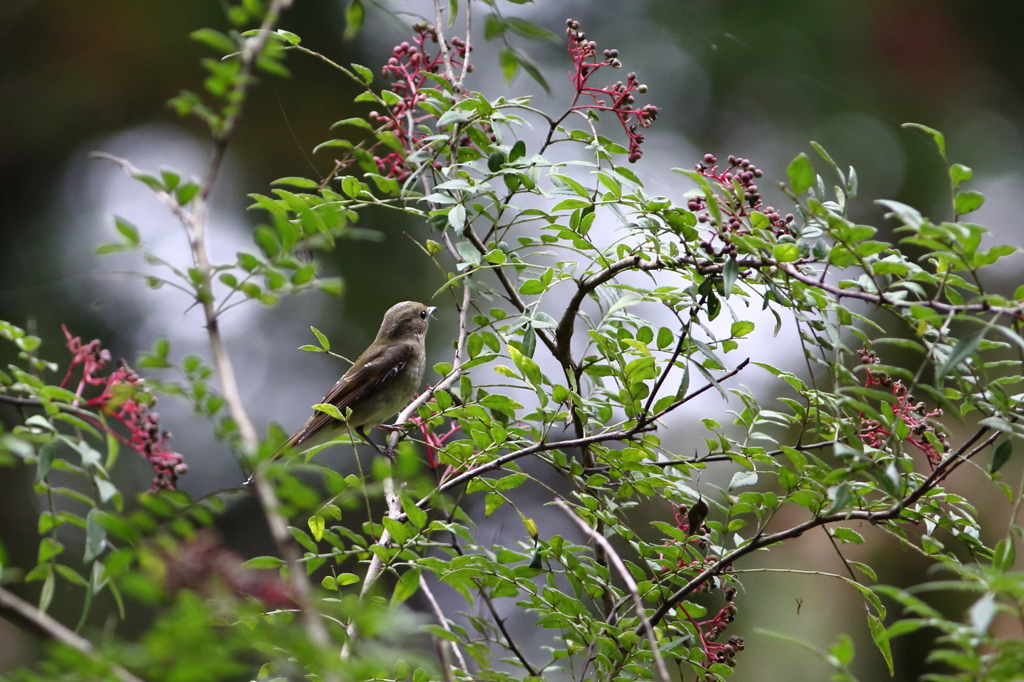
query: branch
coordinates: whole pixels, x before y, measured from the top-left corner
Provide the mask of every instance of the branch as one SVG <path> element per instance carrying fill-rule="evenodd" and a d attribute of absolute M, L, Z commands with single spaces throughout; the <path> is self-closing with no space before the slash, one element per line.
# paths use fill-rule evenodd
<path fill-rule="evenodd" d="M 420 587 L 431 606 L 442 628 L 454 636 L 448 621 L 445 615 L 433 594 L 422 572 L 419 581 Z M 458 660 L 459 666 L 465 674 L 469 674 L 468 667 L 461 651 L 456 641 L 451 642 L 453 652 Z"/>
<path fill-rule="evenodd" d="M 435 13 L 435 28 L 437 35 L 440 50 L 445 68 L 445 74 L 447 79 L 453 86 L 457 94 L 460 94 L 461 89 L 461 81 L 456 80 L 453 69 L 451 59 L 443 32 L 442 25 L 442 10 L 440 0 L 434 0 L 433 2 Z M 456 89 L 456 85 L 460 86 Z"/>
<path fill-rule="evenodd" d="M 493 269 L 505 291 L 508 299 L 522 315 L 527 312 L 528 307 L 503 269 L 501 267 Z M 486 254 L 488 250 L 473 229 L 471 225 L 467 225 L 464 235 L 481 254 Z M 555 343 L 546 330 L 536 329 L 535 334 L 555 357 L 559 358 Z"/>
<path fill-rule="evenodd" d="M 933 488 L 949 469 L 963 463 L 994 442 L 1002 433 L 997 431 L 968 453 L 964 454 L 971 446 L 988 431 L 988 427 L 983 427 L 967 441 L 940 463 L 932 473 L 912 492 L 889 507 L 879 511 L 857 510 L 842 512 L 826 516 L 817 516 L 789 529 L 772 534 L 755 536 L 751 541 L 727 554 L 693 578 L 689 582 L 674 593 L 657 609 L 650 619 L 652 625 L 656 625 L 675 606 L 708 580 L 738 559 L 754 551 L 782 541 L 798 537 L 807 531 L 817 527 L 843 521 L 861 520 L 876 524 L 897 519 L 906 507 L 914 503 Z M 644 634 L 641 626 L 634 630 L 638 636 Z"/>
<path fill-rule="evenodd" d="M 652 624 L 648 619 L 637 585 L 630 572 L 609 541 L 603 536 L 597 533 L 585 522 L 561 499 L 554 501 L 581 529 L 588 536 L 603 549 L 606 556 L 616 568 L 633 600 L 635 611 L 642 624 L 637 628 L 642 630 L 642 634 L 646 634 L 655 662 L 656 667 L 662 682 L 672 682 L 661 655 L 655 635 Z"/>
<path fill-rule="evenodd" d="M 556 346 L 555 357 L 561 361 L 568 356 L 576 315 L 579 311 L 584 299 L 600 285 L 612 279 L 621 272 L 632 269 L 655 270 L 664 268 L 666 264 L 660 258 L 654 261 L 644 262 L 642 254 L 638 253 L 627 257 L 608 266 L 603 270 L 578 282 L 578 288 L 566 308 L 558 325 L 555 334 Z"/>
<path fill-rule="evenodd" d="M 268 8 L 260 30 L 246 39 L 241 52 L 239 73 L 232 93 L 225 98 L 231 104 L 222 126 L 214 135 L 214 149 L 202 182 L 189 212 L 180 205 L 174 196 L 160 189 L 155 192 L 158 199 L 167 206 L 185 227 L 193 260 L 200 275 L 196 297 L 202 305 L 214 363 L 220 380 L 222 394 L 230 414 L 238 429 L 243 452 L 249 457 L 257 451 L 259 444 L 258 434 L 244 405 L 231 361 L 220 332 L 212 289 L 213 272 L 206 246 L 205 209 L 226 153 L 228 144 L 241 114 L 246 93 L 253 80 L 252 71 L 281 14 L 292 4 L 292 0 L 274 0 Z M 302 610 L 306 630 L 312 644 L 325 649 L 330 643 L 329 635 L 317 612 L 312 609 L 309 601 L 311 589 L 298 549 L 294 545 L 273 486 L 261 470 L 254 474 L 255 489 L 279 554 L 286 561 L 293 595 Z M 135 178 L 141 173 L 130 162 L 107 154 L 92 155 L 113 162 Z"/>
<path fill-rule="evenodd" d="M 461 69 L 460 75 L 454 86 L 456 92 L 464 90 L 464 80 L 466 76 L 469 65 L 470 59 L 471 46 L 470 41 L 472 29 L 472 8 L 473 2 L 470 0 L 466 5 L 466 36 L 465 40 L 466 52 Z"/>
<path fill-rule="evenodd" d="M 791 277 L 803 283 L 831 294 L 838 300 L 842 298 L 852 298 L 869 302 L 874 304 L 896 308 L 909 308 L 913 306 L 919 306 L 950 314 L 961 314 L 971 312 L 990 312 L 1015 316 L 1024 315 L 1024 304 L 1013 306 L 992 306 L 986 302 L 975 304 L 953 305 L 933 299 L 911 300 L 891 299 L 882 294 L 874 294 L 854 289 L 844 289 L 803 274 L 792 263 L 773 263 Z"/>
<path fill-rule="evenodd" d="M 498 629 L 505 639 L 505 643 L 507 647 L 517 658 L 531 676 L 536 677 L 541 673 L 528 661 L 523 653 L 519 649 L 505 627 L 503 618 L 501 619 L 494 605 L 490 595 L 486 592 L 486 588 L 477 580 L 477 584 L 481 596 L 484 600 Z"/>
<path fill-rule="evenodd" d="M 429 401 L 435 391 L 445 389 L 454 384 L 462 375 L 461 367 L 468 337 L 468 318 L 472 293 L 466 281 L 463 285 L 463 300 L 460 312 L 458 341 L 452 371 L 438 384 L 422 393 L 401 412 L 395 420 L 395 424 L 403 424 L 417 411 L 419 407 Z M 388 476 L 383 481 L 384 494 L 388 509 L 388 516 L 403 523 L 406 517 L 402 509 L 401 502 L 395 490 L 393 477 Z M 383 571 L 384 563 L 375 553 L 367 569 L 360 594 L 361 599 L 366 595 Z M 356 633 L 356 629 L 354 619 L 347 628 L 348 639 L 344 645 L 341 654 L 342 658 L 347 658 L 350 654 L 350 644 Z M 388 447 L 393 450 L 403 434 L 396 432 L 389 436 Z M 391 539 L 390 534 L 385 530 L 377 544 L 383 547 L 389 546 Z"/>
<path fill-rule="evenodd" d="M 143 682 L 143 680 L 119 665 L 108 661 L 103 657 L 95 652 L 93 644 L 70 629 L 46 613 L 0 586 L 0 612 L 10 621 L 9 613 L 21 618 L 43 635 L 85 654 L 99 664 L 108 665 L 111 671 L 123 682 Z"/>
<path fill-rule="evenodd" d="M 20 398 L 0 393 L 0 403 L 4 403 L 21 407 L 42 407 L 42 402 L 38 400 L 32 399 Z"/>

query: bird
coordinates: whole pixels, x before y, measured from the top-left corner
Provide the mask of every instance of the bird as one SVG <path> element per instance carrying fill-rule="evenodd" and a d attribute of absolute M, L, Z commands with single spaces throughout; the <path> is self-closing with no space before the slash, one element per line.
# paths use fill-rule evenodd
<path fill-rule="evenodd" d="M 379 453 L 393 459 L 393 451 L 380 449 L 368 436 L 364 429 L 380 425 L 396 414 L 411 401 L 420 385 L 425 369 L 425 336 L 431 316 L 436 309 L 414 301 L 404 301 L 393 306 L 386 312 L 375 339 L 324 397 L 320 403 L 334 405 L 342 415 L 351 410 L 347 420 L 339 420 L 322 411 L 316 411 L 300 429 L 293 434 L 271 459 L 276 459 L 289 449 L 310 449 L 353 431 L 357 433 Z"/>

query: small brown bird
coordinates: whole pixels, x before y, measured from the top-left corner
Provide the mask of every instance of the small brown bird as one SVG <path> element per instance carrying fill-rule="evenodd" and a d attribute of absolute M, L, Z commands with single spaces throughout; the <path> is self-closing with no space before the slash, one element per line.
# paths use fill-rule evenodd
<path fill-rule="evenodd" d="M 412 301 L 405 301 L 392 306 L 386 313 L 375 339 L 321 401 L 337 408 L 343 416 L 348 408 L 352 411 L 346 422 L 317 410 L 303 427 L 290 437 L 283 449 L 307 449 L 323 444 L 348 433 L 350 429 L 356 432 L 381 454 L 392 457 L 393 453 L 379 449 L 365 432 L 366 427 L 378 426 L 397 413 L 409 403 L 420 386 L 425 367 L 425 337 L 430 316 L 436 308 Z"/>

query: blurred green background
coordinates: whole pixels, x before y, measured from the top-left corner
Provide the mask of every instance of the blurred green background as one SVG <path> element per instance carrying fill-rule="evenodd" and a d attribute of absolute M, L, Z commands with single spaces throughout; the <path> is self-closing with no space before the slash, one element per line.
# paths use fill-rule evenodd
<path fill-rule="evenodd" d="M 653 193 L 678 198 L 686 188 L 668 168 L 691 167 L 705 152 L 745 156 L 779 180 L 789 160 L 816 139 L 841 163 L 857 167 L 861 190 L 853 217 L 882 224 L 873 198 L 897 198 L 940 220 L 949 217 L 949 196 L 939 158 L 929 138 L 899 128 L 910 120 L 944 131 L 951 159 L 975 168 L 974 188 L 988 197 L 974 220 L 990 227 L 996 241 L 1024 246 L 1024 113 L 1021 29 L 1024 24 L 1024 3 L 941 0 L 836 0 L 560 2 L 540 0 L 534 5 L 501 4 L 503 11 L 541 24 L 560 37 L 555 41 L 517 41 L 540 64 L 555 94 L 550 99 L 522 73 L 506 88 L 495 63 L 497 46 L 476 33 L 471 87 L 490 95 L 534 93 L 539 107 L 559 113 L 567 104 L 569 62 L 561 37 L 566 17 L 578 19 L 599 48 L 617 47 L 626 70 L 636 71 L 662 113 L 647 135 L 644 159 L 634 167 Z M 46 358 L 66 364 L 60 324 L 130 360 L 160 337 L 171 337 L 174 356 L 207 351 L 198 315 L 174 292 L 148 290 L 126 273 L 141 266 L 130 256 L 99 260 L 92 249 L 112 235 L 112 213 L 133 221 L 156 251 L 179 262 L 187 253 L 180 228 L 144 187 L 87 154 L 100 149 L 128 158 L 144 169 L 168 164 L 187 174 L 200 173 L 210 148 L 198 122 L 179 120 L 164 103 L 181 89 L 201 90 L 203 47 L 187 39 L 190 31 L 203 26 L 226 28 L 223 4 L 209 0 L 3 0 L 0 4 L 0 317 L 40 334 Z M 405 234 L 425 236 L 425 226 L 398 222 L 390 215 L 366 214 L 360 226 L 381 231 L 383 241 L 344 242 L 322 262 L 347 285 L 340 300 L 313 293 L 268 310 L 240 307 L 223 324 L 249 406 L 261 428 L 273 420 L 293 430 L 344 368 L 322 356 L 294 350 L 311 339 L 309 324 L 324 331 L 343 355 L 357 354 L 371 340 L 384 310 L 398 300 L 428 297 L 444 280 Z M 365 113 L 348 81 L 317 60 L 291 56 L 292 79 L 264 78 L 252 94 L 213 201 L 211 249 L 217 259 L 251 246 L 249 232 L 261 217 L 245 210 L 248 192 L 267 192 L 270 180 L 284 176 L 322 177 L 334 166 L 328 153 L 311 154 L 336 120 Z M 813 654 L 753 633 L 757 627 L 788 632 L 824 648 L 843 630 L 857 637 L 857 674 L 869 680 L 885 675 L 882 659 L 871 647 L 861 605 L 853 591 L 826 577 L 757 573 L 748 575 L 734 632 L 748 638 L 734 680 L 821 680 L 829 671 Z M 358 62 L 376 69 L 407 34 L 396 19 L 369 8 L 366 26 L 354 42 L 342 41 L 344 4 L 333 0 L 297 0 L 281 26 L 302 36 L 303 43 L 341 63 Z M 195 496 L 239 483 L 243 476 L 229 453 L 186 407 L 166 400 L 160 410 L 191 470 L 181 486 Z M 31 471 L 0 468 L 0 533 L 16 566 L 34 565 L 38 503 L 31 490 Z M 924 579 L 928 564 L 866 528 L 869 542 L 851 557 L 878 566 L 881 581 L 904 586 Z M 840 572 L 840 565 L 822 532 L 771 552 L 769 566 Z M 219 525 L 228 543 L 246 554 L 272 551 L 246 500 L 239 500 Z M 999 537 L 1010 507 L 979 474 L 962 470 L 951 486 L 983 497 L 983 513 Z M 35 660 L 40 651 L 37 642 L 0 620 L 0 671 Z M 924 671 L 928 633 L 894 642 L 899 680 L 914 680 Z M 122 488 L 147 490 L 151 473 L 141 460 L 123 465 Z M 431 331 L 433 362 L 448 354 L 453 319 L 442 317 Z M 68 586 L 55 600 L 55 614 L 73 622 L 81 595 Z M 385 4 L 409 22 L 432 10 L 429 2 L 411 1 Z M 768 337 L 761 347 L 777 354 L 756 359 L 792 363 L 792 345 Z M 1022 281 L 1019 265 L 991 284 L 994 291 L 1010 291 Z M 1022 636 L 1020 623 L 1001 617 L 994 625 L 1008 636 Z M 945 612 L 959 616 L 970 600 L 940 602 Z M 4 427 L 18 423 L 18 413 L 0 405 Z M 726 482 L 731 471 L 707 472 L 705 482 Z M 39 584 L 17 589 L 32 598 Z M 3 347 L 0 362 L 14 360 Z"/>

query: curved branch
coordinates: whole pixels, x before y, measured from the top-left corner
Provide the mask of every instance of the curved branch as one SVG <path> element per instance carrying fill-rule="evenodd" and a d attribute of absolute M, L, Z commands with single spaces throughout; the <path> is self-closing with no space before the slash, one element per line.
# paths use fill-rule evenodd
<path fill-rule="evenodd" d="M 655 665 L 662 682 L 670 682 L 671 679 L 660 652 L 653 627 L 647 616 L 637 584 L 632 575 L 609 541 L 604 536 L 599 534 L 585 522 L 562 500 L 556 500 L 555 504 L 561 508 L 581 529 L 588 536 L 603 549 L 605 554 L 619 573 L 625 585 L 633 600 L 635 611 L 641 623 L 640 627 L 646 635 L 655 661 Z"/>
<path fill-rule="evenodd" d="M 693 578 L 686 584 L 666 599 L 650 618 L 651 625 L 656 625 L 677 605 L 708 580 L 717 575 L 738 559 L 754 551 L 786 540 L 795 538 L 814 528 L 843 521 L 861 520 L 876 524 L 897 519 L 908 506 L 914 503 L 933 488 L 944 476 L 991 444 L 1002 434 L 998 431 L 992 434 L 968 453 L 970 446 L 990 430 L 983 426 L 968 440 L 939 464 L 931 474 L 912 492 L 889 507 L 878 511 L 856 510 L 815 517 L 786 530 L 771 534 L 755 536 L 751 541 L 727 554 Z M 645 634 L 642 625 L 634 630 L 638 636 Z"/>
<path fill-rule="evenodd" d="M 85 654 L 98 663 L 109 665 L 111 671 L 123 682 L 144 682 L 122 666 L 108 661 L 96 654 L 92 643 L 44 612 L 0 586 L 0 613 L 9 620 L 11 614 L 26 622 L 43 635 Z"/>

